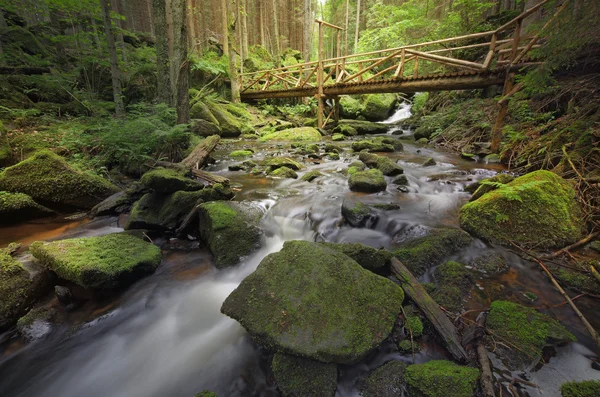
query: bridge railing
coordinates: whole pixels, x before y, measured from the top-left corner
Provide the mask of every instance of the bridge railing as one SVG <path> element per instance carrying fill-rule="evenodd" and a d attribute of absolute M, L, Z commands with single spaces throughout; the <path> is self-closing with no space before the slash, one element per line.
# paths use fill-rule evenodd
<path fill-rule="evenodd" d="M 441 72 L 456 71 L 483 72 L 513 66 L 523 62 L 529 52 L 539 46 L 540 35 L 524 35 L 521 28 L 523 20 L 549 1 L 544 0 L 495 30 L 415 44 L 394 48 L 337 57 L 283 67 L 241 74 L 241 93 L 260 91 L 273 91 L 273 98 L 277 97 L 277 91 L 298 91 L 298 96 L 316 95 L 322 92 L 322 87 L 381 80 L 395 80 L 412 79 Z M 467 50 L 482 50 L 481 63 L 459 58 L 461 52 Z"/>

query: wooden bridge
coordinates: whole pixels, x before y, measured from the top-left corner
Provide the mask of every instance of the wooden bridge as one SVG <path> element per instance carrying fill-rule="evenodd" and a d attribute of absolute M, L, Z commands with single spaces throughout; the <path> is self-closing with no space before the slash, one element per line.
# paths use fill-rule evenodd
<path fill-rule="evenodd" d="M 460 90 L 481 88 L 504 84 L 504 100 L 518 89 L 513 86 L 515 73 L 534 63 L 527 60 L 531 50 L 540 46 L 541 34 L 565 7 L 569 0 L 565 2 L 536 35 L 522 33 L 522 21 L 549 1 L 544 0 L 495 30 L 370 52 L 341 56 L 341 28 L 319 20 L 319 56 L 317 61 L 241 74 L 241 98 L 245 101 L 275 98 L 314 97 L 318 98 L 318 126 L 323 127 L 332 118 L 339 119 L 339 95 L 346 95 L 376 93 L 410 93 L 432 91 Z M 324 60 L 323 39 L 325 26 L 337 30 L 337 57 Z M 325 99 L 332 99 L 336 105 L 325 115 Z M 501 107 L 499 117 L 505 118 L 506 110 Z M 481 63 L 463 58 L 482 59 Z M 497 147 L 500 141 L 498 136 L 496 142 L 491 142 Z"/>

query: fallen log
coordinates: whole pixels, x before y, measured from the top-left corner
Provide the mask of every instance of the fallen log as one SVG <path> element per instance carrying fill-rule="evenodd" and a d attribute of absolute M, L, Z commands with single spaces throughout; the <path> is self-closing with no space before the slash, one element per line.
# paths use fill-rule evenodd
<path fill-rule="evenodd" d="M 202 180 L 210 184 L 215 184 L 219 183 L 220 184 L 229 185 L 229 179 L 218 175 L 212 174 L 208 172 L 202 170 L 192 169 L 191 171 L 193 175 L 197 178 Z"/>
<path fill-rule="evenodd" d="M 46 67 L 0 67 L 0 74 L 9 75 L 38 75 L 50 73 L 50 68 Z"/>
<path fill-rule="evenodd" d="M 494 386 L 494 379 L 491 368 L 487 350 L 484 344 L 482 339 L 480 339 L 477 344 L 477 355 L 480 368 L 482 372 L 480 378 L 480 383 L 483 394 L 484 397 L 496 397 Z M 477 325 L 483 329 L 485 328 L 486 315 L 482 314 L 477 321 Z"/>
<path fill-rule="evenodd" d="M 456 361 L 463 362 L 468 361 L 468 357 L 466 352 L 462 346 L 455 327 L 442 311 L 438 305 L 408 269 L 396 258 L 392 258 L 391 263 L 391 269 L 392 273 L 400 282 L 402 288 L 406 294 L 420 309 L 442 338 L 446 347 Z"/>
<path fill-rule="evenodd" d="M 183 165 L 187 168 L 191 169 L 193 168 L 198 169 L 205 165 L 208 159 L 210 154 L 215 148 L 220 141 L 220 137 L 217 135 L 213 135 L 208 137 L 198 144 L 194 149 L 185 159 L 179 163 Z"/>

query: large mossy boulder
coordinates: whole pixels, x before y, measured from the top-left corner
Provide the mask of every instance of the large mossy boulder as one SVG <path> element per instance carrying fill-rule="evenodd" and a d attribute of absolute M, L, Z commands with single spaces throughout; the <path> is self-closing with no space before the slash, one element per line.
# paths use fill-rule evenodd
<path fill-rule="evenodd" d="M 324 363 L 308 359 L 281 353 L 276 353 L 273 358 L 272 367 L 273 373 L 278 386 L 284 397 L 334 397 L 337 386 L 337 365 Z"/>
<path fill-rule="evenodd" d="M 22 264 L 5 252 L 0 251 L 0 332 L 15 323 L 20 317 L 24 315 L 27 311 L 44 292 L 46 284 L 46 278 L 44 274 L 39 272 L 32 274 L 24 268 Z"/>
<path fill-rule="evenodd" d="M 222 136 L 222 130 L 218 125 L 202 119 L 192 119 L 190 123 L 190 130 L 193 134 L 204 137 L 208 137 L 213 135 L 217 135 Z"/>
<path fill-rule="evenodd" d="M 311 127 L 299 127 L 297 128 L 291 128 L 273 132 L 267 134 L 263 136 L 258 140 L 262 142 L 269 141 L 283 141 L 306 142 L 316 142 L 322 139 L 321 133 L 315 128 Z"/>
<path fill-rule="evenodd" d="M 373 193 L 381 191 L 385 191 L 387 187 L 387 183 L 381 171 L 377 169 L 371 169 L 369 170 L 356 172 L 350 175 L 349 180 L 349 186 L 350 190 L 360 192 Z"/>
<path fill-rule="evenodd" d="M 192 106 L 190 110 L 190 117 L 193 119 L 200 119 L 217 126 L 219 126 L 219 121 L 213 114 L 210 109 L 204 102 L 198 102 Z"/>
<path fill-rule="evenodd" d="M 0 225 L 12 224 L 13 223 L 25 221 L 36 218 L 52 215 L 55 212 L 38 204 L 28 195 L 21 193 L 12 193 L 0 191 Z"/>
<path fill-rule="evenodd" d="M 504 301 L 494 301 L 491 305 L 486 324 L 487 328 L 495 340 L 504 343 L 494 343 L 496 353 L 510 370 L 525 370 L 538 363 L 542 355 L 542 350 L 547 344 L 564 343 L 575 340 L 574 336 L 563 327 L 560 323 L 546 315 L 535 310 L 512 302 Z"/>
<path fill-rule="evenodd" d="M 536 171 L 518 178 L 507 184 L 501 184 L 496 189 L 484 194 L 478 199 L 464 205 L 460 212 L 460 226 L 473 235 L 488 241 L 507 244 L 514 243 L 541 248 L 562 247 L 578 241 L 583 237 L 584 225 L 581 209 L 577 201 L 575 189 L 566 181 L 550 171 Z"/>
<path fill-rule="evenodd" d="M 588 380 L 586 381 L 575 381 L 567 382 L 561 385 L 560 390 L 562 397 L 596 397 L 600 396 L 600 380 Z"/>
<path fill-rule="evenodd" d="M 417 276 L 424 274 L 426 270 L 441 263 L 448 257 L 465 248 L 473 242 L 472 238 L 466 233 L 458 229 L 444 228 L 439 228 L 435 229 L 431 229 L 426 236 L 412 238 L 400 244 L 399 248 L 393 251 L 394 255 L 414 274 Z"/>
<path fill-rule="evenodd" d="M 364 105 L 360 99 L 352 96 L 344 95 L 340 97 L 340 112 L 343 117 L 353 119 L 357 118 L 362 115 L 364 109 Z"/>
<path fill-rule="evenodd" d="M 240 285 L 225 301 L 221 309 L 223 313 L 239 321 L 257 342 L 271 349 L 328 363 L 352 363 L 361 359 L 385 340 L 391 332 L 404 298 L 403 290 L 391 281 L 364 269 L 348 256 L 321 244 L 302 241 L 287 241 L 280 252 L 268 255 L 260 264 L 255 272 L 246 278 Z"/>
<path fill-rule="evenodd" d="M 471 193 L 473 194 L 470 201 L 475 201 L 486 193 L 496 189 L 504 184 L 510 183 L 514 180 L 514 176 L 507 174 L 498 174 L 494 176 L 475 183 L 473 186 L 475 186 L 475 190 Z M 471 188 L 470 184 L 467 188 Z"/>
<path fill-rule="evenodd" d="M 259 225 L 264 212 L 257 206 L 249 202 L 234 202 L 216 201 L 202 204 L 199 208 L 199 225 L 201 238 L 215 256 L 215 266 L 222 268 L 236 264 L 243 258 L 259 248 L 262 234 Z"/>
<path fill-rule="evenodd" d="M 388 126 L 384 124 L 380 124 L 368 121 L 353 120 L 347 119 L 343 119 L 337 124 L 342 125 L 347 125 L 355 129 L 358 134 L 385 134 L 388 130 Z"/>
<path fill-rule="evenodd" d="M 234 138 L 239 136 L 243 133 L 249 132 L 252 130 L 245 128 L 244 124 L 238 120 L 235 116 L 228 111 L 225 105 L 212 102 L 208 102 L 207 106 L 211 113 L 218 122 L 219 127 L 221 130 L 221 136 L 225 138 Z"/>
<path fill-rule="evenodd" d="M 329 248 L 344 254 L 355 260 L 360 265 L 366 269 L 374 271 L 384 269 L 389 266 L 393 255 L 391 252 L 383 249 L 378 249 L 364 245 L 360 243 L 337 243 L 321 242 L 321 244 Z"/>
<path fill-rule="evenodd" d="M 346 223 L 353 227 L 371 227 L 378 221 L 379 217 L 378 213 L 370 206 L 355 198 L 347 197 L 342 201 L 341 213 Z"/>
<path fill-rule="evenodd" d="M 42 150 L 29 158 L 9 168 L 0 173 L 0 191 L 4 191 L 27 194 L 36 201 L 42 204 L 65 206 L 86 209 L 91 208 L 104 199 L 118 191 L 117 187 L 100 177 L 77 171 L 68 165 L 63 158 L 47 150 Z"/>
<path fill-rule="evenodd" d="M 405 374 L 408 389 L 411 397 L 473 397 L 477 387 L 477 382 L 479 375 L 479 369 L 464 366 L 460 366 L 452 362 L 443 360 L 435 360 L 422 364 L 408 365 Z"/>
<path fill-rule="evenodd" d="M 173 230 L 180 226 L 184 219 L 192 210 L 199 201 L 203 203 L 202 196 L 208 193 L 202 190 L 201 191 L 191 192 L 179 191 L 172 194 L 163 194 L 154 192 L 146 194 L 133 205 L 128 219 L 125 225 L 126 230 L 140 229 L 159 230 Z"/>
<path fill-rule="evenodd" d="M 171 193 L 179 191 L 195 191 L 203 189 L 203 184 L 186 177 L 186 173 L 187 172 L 173 169 L 158 168 L 147 172 L 142 176 L 141 181 L 142 185 L 147 188 L 159 193 Z"/>
<path fill-rule="evenodd" d="M 161 262 L 161 252 L 159 248 L 135 236 L 124 233 L 116 233 L 102 236 L 70 239 L 51 242 L 35 242 L 30 247 L 31 253 L 45 266 L 56 273 L 60 277 L 89 289 L 112 289 L 126 286 L 140 278 L 154 272 Z"/>
<path fill-rule="evenodd" d="M 370 94 L 365 97 L 364 107 L 362 114 L 368 121 L 381 121 L 387 119 L 392 112 L 397 102 L 397 97 L 393 94 Z"/>
<path fill-rule="evenodd" d="M 359 388 L 361 397 L 396 397 L 404 395 L 405 383 L 405 379 L 404 375 L 407 365 L 401 361 L 390 361 L 372 372 L 366 379 L 359 384 Z"/>

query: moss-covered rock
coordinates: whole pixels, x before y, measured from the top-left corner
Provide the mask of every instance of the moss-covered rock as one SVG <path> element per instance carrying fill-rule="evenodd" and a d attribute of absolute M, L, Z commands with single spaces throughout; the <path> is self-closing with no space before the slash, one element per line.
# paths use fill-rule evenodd
<path fill-rule="evenodd" d="M 317 170 L 313 170 L 306 173 L 301 177 L 301 180 L 307 182 L 311 182 L 320 177 L 324 176 L 321 172 Z"/>
<path fill-rule="evenodd" d="M 261 165 L 269 167 L 270 171 L 282 167 L 286 167 L 291 169 L 297 171 L 303 168 L 301 164 L 294 160 L 290 158 L 286 157 L 275 157 L 263 161 Z"/>
<path fill-rule="evenodd" d="M 230 202 L 221 201 L 217 202 L 208 202 L 199 206 L 199 223 L 201 239 L 209 247 L 215 258 L 215 265 L 220 268 L 237 264 L 241 258 L 248 255 L 260 246 L 261 232 L 259 225 L 263 212 L 259 207 L 247 202 Z"/>
<path fill-rule="evenodd" d="M 9 254 L 0 251 L 0 298 L 0 331 L 14 324 L 20 317 L 24 315 L 31 306 L 45 291 L 46 281 L 45 275 L 41 273 L 30 274 L 23 266 L 20 262 L 13 258 Z"/>
<path fill-rule="evenodd" d="M 579 261 L 572 264 L 571 268 L 557 267 L 551 266 L 551 270 L 556 277 L 563 285 L 572 290 L 580 292 L 586 292 L 594 294 L 600 294 L 600 282 L 594 276 L 590 274 L 590 267 L 593 266 L 597 269 L 600 268 L 600 264 L 598 261 L 591 259 L 592 260 Z"/>
<path fill-rule="evenodd" d="M 366 170 L 366 166 L 363 162 L 357 161 L 359 162 L 354 162 L 350 164 L 345 172 L 348 175 L 352 175 L 358 172 Z"/>
<path fill-rule="evenodd" d="M 566 180 L 548 171 L 537 171 L 518 178 L 513 181 L 485 194 L 478 199 L 463 206 L 460 212 L 461 227 L 476 236 L 485 240 L 500 243 L 513 243 L 541 248 L 562 247 L 580 240 L 583 236 L 584 226 L 581 209 L 576 199 L 575 191 Z"/>
<path fill-rule="evenodd" d="M 367 378 L 359 384 L 360 395 L 363 397 L 395 397 L 402 396 L 404 392 L 405 382 L 404 374 L 406 369 L 406 364 L 401 361 L 390 361 L 369 374 Z"/>
<path fill-rule="evenodd" d="M 417 276 L 422 275 L 429 268 L 437 265 L 449 256 L 456 253 L 471 244 L 472 238 L 466 233 L 457 229 L 443 228 L 433 229 L 425 236 L 411 239 L 401 244 L 401 247 L 393 252 L 396 257 L 412 272 Z"/>
<path fill-rule="evenodd" d="M 137 237 L 124 233 L 116 233 L 103 236 L 71 239 L 50 242 L 35 242 L 30 247 L 31 252 L 42 264 L 56 273 L 59 277 L 73 282 L 85 288 L 92 289 L 111 289 L 125 286 L 135 281 L 139 278 L 154 272 L 161 262 L 161 252 L 159 248 Z"/>
<path fill-rule="evenodd" d="M 369 227 L 374 225 L 378 221 L 379 217 L 378 213 L 373 208 L 359 200 L 347 196 L 342 202 L 341 213 L 344 219 L 350 226 L 357 227 Z"/>
<path fill-rule="evenodd" d="M 417 338 L 423 335 L 424 330 L 424 326 L 422 320 L 418 314 L 407 314 L 405 321 L 404 327 L 408 335 L 412 334 L 412 338 Z"/>
<path fill-rule="evenodd" d="M 44 150 L 37 153 L 31 157 L 9 168 L 0 173 L 0 190 L 27 194 L 36 201 L 43 204 L 52 204 L 80 208 L 91 208 L 102 200 L 118 191 L 117 187 L 100 177 L 77 171 L 70 167 L 64 159 L 48 150 Z"/>
<path fill-rule="evenodd" d="M 24 316 L 17 321 L 17 330 L 22 337 L 29 342 L 35 340 L 39 339 L 47 335 L 51 330 L 51 325 L 50 323 L 56 315 L 57 311 L 47 306 L 37 308 L 30 311 Z"/>
<path fill-rule="evenodd" d="M 171 193 L 179 191 L 195 191 L 203 189 L 203 184 L 186 177 L 186 172 L 173 169 L 158 168 L 147 172 L 142 176 L 141 181 L 142 185 L 147 188 L 159 193 Z"/>
<path fill-rule="evenodd" d="M 198 102 L 192 106 L 190 110 L 190 117 L 193 119 L 201 119 L 214 125 L 219 127 L 219 120 L 214 116 L 209 106 L 202 102 Z"/>
<path fill-rule="evenodd" d="M 269 133 L 258 139 L 262 142 L 269 141 L 285 141 L 308 142 L 315 142 L 319 141 L 323 138 L 320 133 L 316 128 L 310 127 L 298 127 Z"/>
<path fill-rule="evenodd" d="M 473 194 L 470 201 L 475 201 L 486 193 L 496 189 L 504 184 L 510 183 L 514 180 L 514 176 L 507 174 L 498 174 L 490 178 L 487 178 L 476 183 L 475 186 L 475 190 L 471 193 Z M 467 188 L 471 188 L 470 184 Z"/>
<path fill-rule="evenodd" d="M 304 358 L 280 353 L 276 353 L 273 358 L 272 367 L 273 373 L 278 386 L 284 397 L 334 397 L 337 386 L 337 365 L 324 363 Z"/>
<path fill-rule="evenodd" d="M 428 167 L 437 165 L 436 161 L 432 158 L 428 158 L 422 165 L 424 167 Z"/>
<path fill-rule="evenodd" d="M 372 169 L 365 171 L 359 171 L 354 173 L 350 175 L 349 182 L 350 190 L 354 191 L 372 193 L 386 190 L 387 186 L 387 182 L 386 182 L 382 172 L 377 169 Z"/>
<path fill-rule="evenodd" d="M 232 158 L 242 158 L 251 157 L 253 154 L 254 153 L 250 150 L 235 150 L 237 151 L 233 151 L 228 155 Z"/>
<path fill-rule="evenodd" d="M 337 133 L 334 133 L 332 136 L 332 141 L 336 142 L 345 140 L 345 136 L 341 134 Z"/>
<path fill-rule="evenodd" d="M 380 170 L 385 176 L 396 176 L 404 173 L 404 171 L 402 167 L 392 160 L 387 157 L 380 156 L 377 160 L 376 168 Z"/>
<path fill-rule="evenodd" d="M 380 141 L 370 140 L 363 140 L 356 142 L 352 143 L 352 148 L 355 152 L 359 152 L 363 150 L 367 150 L 369 152 L 395 152 L 393 145 L 387 144 Z"/>
<path fill-rule="evenodd" d="M 420 348 L 419 344 L 413 341 L 412 343 L 410 339 L 405 339 L 399 343 L 398 346 L 398 350 L 402 353 L 406 354 L 410 354 L 414 351 L 415 353 L 420 351 Z"/>
<path fill-rule="evenodd" d="M 251 130 L 245 130 L 242 122 L 241 122 L 233 115 L 227 110 L 226 106 L 212 102 L 209 102 L 207 105 L 210 111 L 216 120 L 218 120 L 218 124 L 221 130 L 221 136 L 227 138 L 234 138 L 239 136 L 243 133 L 251 132 Z"/>
<path fill-rule="evenodd" d="M 561 386 L 560 390 L 562 397 L 596 397 L 600 396 L 600 380 L 589 380 L 576 382 L 578 381 L 567 382 L 562 385 Z"/>
<path fill-rule="evenodd" d="M 217 125 L 202 119 L 192 119 L 190 123 L 190 130 L 193 134 L 204 137 L 208 137 L 213 135 L 217 135 L 221 136 L 222 132 L 221 128 Z"/>
<path fill-rule="evenodd" d="M 350 125 L 346 124 L 339 124 L 333 129 L 334 137 L 337 133 L 337 135 L 341 135 L 346 137 L 350 137 L 358 135 L 358 133 L 356 129 Z"/>
<path fill-rule="evenodd" d="M 269 171 L 268 174 L 270 176 L 282 178 L 293 179 L 297 179 L 298 175 L 295 171 L 290 168 L 283 166 Z"/>
<path fill-rule="evenodd" d="M 410 184 L 406 175 L 399 175 L 399 176 L 395 178 L 392 182 L 394 184 L 402 186 L 406 186 Z"/>
<path fill-rule="evenodd" d="M 0 225 L 5 225 L 51 215 L 55 212 L 38 204 L 28 195 L 21 193 L 12 193 L 0 191 Z"/>
<path fill-rule="evenodd" d="M 536 364 L 540 360 L 544 346 L 553 342 L 562 343 L 575 340 L 574 336 L 555 320 L 533 309 L 515 303 L 504 301 L 494 301 L 491 305 L 486 325 L 494 339 L 503 343 L 496 344 L 496 353 L 510 370 L 522 370 Z"/>
<path fill-rule="evenodd" d="M 321 242 L 321 244 L 329 248 L 344 254 L 356 261 L 360 265 L 366 269 L 371 270 L 380 270 L 388 267 L 393 256 L 392 252 L 382 249 L 377 249 L 358 243 L 335 243 Z"/>
<path fill-rule="evenodd" d="M 474 284 L 471 271 L 464 265 L 453 261 L 449 261 L 436 268 L 434 273 L 437 285 L 437 287 L 432 297 L 436 302 L 447 310 L 453 312 L 460 312 L 463 306 L 463 300 L 468 294 Z"/>
<path fill-rule="evenodd" d="M 386 119 L 392 112 L 397 101 L 395 94 L 370 94 L 365 97 L 364 109 L 361 114 L 368 120 L 373 121 L 381 121 Z"/>
<path fill-rule="evenodd" d="M 240 285 L 225 301 L 221 309 L 223 313 L 239 321 L 258 343 L 279 351 L 324 362 L 349 363 L 358 361 L 387 338 L 393 327 L 404 297 L 403 290 L 391 281 L 366 270 L 349 257 L 321 244 L 302 241 L 287 241 L 280 252 L 268 255 L 261 263 L 255 272 L 246 278 Z"/>
<path fill-rule="evenodd" d="M 460 366 L 452 362 L 443 360 L 435 360 L 422 364 L 409 365 L 406 369 L 405 374 L 408 389 L 411 397 L 446 397 L 450 395 L 453 397 L 473 397 L 477 387 L 477 380 L 479 376 L 479 370 L 475 368 Z"/>
<path fill-rule="evenodd" d="M 345 95 L 340 97 L 340 107 L 341 115 L 344 117 L 353 118 L 351 119 L 357 118 L 362 115 L 364 109 L 364 105 L 360 99 L 352 96 Z"/>
<path fill-rule="evenodd" d="M 491 253 L 493 254 L 486 254 L 476 257 L 469 261 L 468 265 L 475 270 L 484 274 L 488 275 L 492 275 L 501 273 L 509 269 L 509 265 L 506 259 L 501 255 Z"/>
<path fill-rule="evenodd" d="M 383 134 L 387 133 L 388 126 L 368 121 L 352 120 L 348 120 L 344 119 L 339 122 L 339 125 L 346 125 L 351 127 L 355 129 L 359 135 L 366 134 Z"/>

